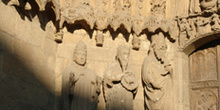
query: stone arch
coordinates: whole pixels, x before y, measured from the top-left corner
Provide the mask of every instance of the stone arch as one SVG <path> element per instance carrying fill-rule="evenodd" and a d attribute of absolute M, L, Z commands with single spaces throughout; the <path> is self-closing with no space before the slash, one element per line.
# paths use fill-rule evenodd
<path fill-rule="evenodd" d="M 180 51 L 184 52 L 185 54 L 189 55 L 194 51 L 203 45 L 207 43 L 215 40 L 220 39 L 220 31 L 216 31 L 218 32 L 212 32 L 206 33 L 202 35 L 198 35 L 200 36 L 194 38 L 182 46 L 180 47 Z"/>

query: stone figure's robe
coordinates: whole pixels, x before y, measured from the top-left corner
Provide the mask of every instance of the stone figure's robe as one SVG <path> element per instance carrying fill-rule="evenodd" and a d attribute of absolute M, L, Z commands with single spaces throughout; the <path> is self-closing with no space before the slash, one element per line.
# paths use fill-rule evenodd
<path fill-rule="evenodd" d="M 109 65 L 104 74 L 104 86 L 103 84 L 104 90 L 104 95 L 106 102 L 106 109 L 109 110 L 132 110 L 133 108 L 133 93 L 137 91 L 135 91 L 137 87 L 136 84 L 137 84 L 137 80 L 136 79 L 135 86 L 136 87 L 131 87 L 134 89 L 130 91 L 128 89 L 122 85 L 120 76 L 123 74 L 120 64 L 118 62 L 114 62 Z M 113 85 L 111 86 L 107 85 L 107 79 L 110 79 L 108 78 L 113 79 L 118 79 L 117 81 L 113 81 Z"/>
<path fill-rule="evenodd" d="M 142 77 L 144 89 L 145 103 L 146 107 L 147 105 L 147 110 L 172 110 L 172 86 L 172 82 L 170 74 L 166 74 L 169 72 L 165 70 L 164 65 L 163 65 L 158 61 L 154 55 L 149 55 L 149 56 L 145 58 L 142 69 Z M 160 89 L 156 89 L 153 87 L 152 86 L 153 84 L 151 83 L 156 83 L 160 85 L 162 87 L 161 91 Z"/>
<path fill-rule="evenodd" d="M 190 14 L 193 14 L 201 12 L 201 10 L 199 0 L 191 0 L 190 3 L 190 7 L 189 8 Z"/>
<path fill-rule="evenodd" d="M 85 67 L 84 67 L 80 70 L 74 67 L 76 67 L 75 61 L 71 66 L 67 68 L 63 75 L 63 88 L 62 92 L 64 103 L 65 110 L 95 110 L 97 109 L 98 97 L 98 92 L 100 92 L 99 88 L 97 85 L 97 80 L 98 76 L 96 76 L 92 70 Z M 70 74 L 73 73 L 74 73 L 75 77 L 71 85 L 71 83 L 69 80 Z"/>

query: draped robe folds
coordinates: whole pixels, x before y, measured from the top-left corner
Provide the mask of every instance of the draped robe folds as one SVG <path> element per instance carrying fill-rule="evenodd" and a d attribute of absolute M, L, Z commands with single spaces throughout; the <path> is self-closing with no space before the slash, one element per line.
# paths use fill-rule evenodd
<path fill-rule="evenodd" d="M 67 68 L 63 75 L 63 88 L 62 93 L 64 104 L 64 109 L 67 110 L 95 110 L 97 109 L 98 97 L 98 93 L 97 93 L 99 88 L 97 85 L 97 80 L 98 76 L 96 76 L 92 70 L 85 67 L 79 70 L 76 66 L 75 61 L 71 66 Z M 71 82 L 69 81 L 70 73 L 74 73 L 75 77 L 73 82 Z"/>
<path fill-rule="evenodd" d="M 164 65 L 163 65 L 156 59 L 154 55 L 149 55 L 146 59 L 145 57 L 144 63 L 142 69 L 142 77 L 144 89 L 145 103 L 147 110 L 173 110 L 172 107 L 172 82 L 170 74 L 166 74 L 169 72 L 164 69 Z M 156 83 L 160 85 L 161 89 L 157 89 L 152 86 L 153 84 L 151 83 Z"/>
<path fill-rule="evenodd" d="M 137 86 L 133 89 L 133 92 L 131 91 L 129 91 L 126 89 L 127 88 L 122 86 L 120 78 L 119 79 L 118 81 L 113 81 L 113 83 L 112 87 L 108 86 L 105 79 L 110 79 L 118 77 L 123 74 L 120 64 L 118 62 L 114 62 L 109 65 L 104 74 L 104 86 L 103 84 L 104 90 L 104 95 L 106 102 L 106 109 L 109 110 L 133 110 L 133 93 L 136 90 Z M 135 83 L 137 83 L 136 81 Z"/>
<path fill-rule="evenodd" d="M 199 13 L 201 12 L 200 4 L 199 0 L 191 0 L 190 3 L 190 9 L 189 7 L 190 14 Z"/>

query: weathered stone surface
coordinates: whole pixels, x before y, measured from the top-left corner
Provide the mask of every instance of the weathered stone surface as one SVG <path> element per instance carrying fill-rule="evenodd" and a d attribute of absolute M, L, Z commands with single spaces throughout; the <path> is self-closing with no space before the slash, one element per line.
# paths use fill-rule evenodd
<path fill-rule="evenodd" d="M 138 110 L 150 109 L 173 110 L 219 109 L 219 87 L 220 49 L 219 45 L 220 27 L 220 19 L 219 14 L 220 0 L 113 0 L 25 0 L 2 0 L 0 3 L 0 33 L 0 90 L 0 110 L 62 110 L 62 100 L 63 73 L 73 62 L 73 54 L 78 42 L 82 41 L 87 45 L 86 68 L 90 68 L 95 71 L 97 77 L 100 77 L 99 81 L 91 81 L 92 77 L 86 78 L 80 72 L 80 78 L 75 82 L 71 76 L 71 88 L 81 84 L 83 88 L 80 93 L 70 92 L 73 96 L 79 96 L 76 102 L 82 100 L 81 96 L 85 96 L 95 100 L 96 109 L 103 110 L 113 108 L 124 108 Z M 129 47 L 130 55 L 127 68 L 132 69 L 132 72 L 126 72 L 120 71 L 117 73 L 123 73 L 123 77 L 120 77 L 117 81 L 113 81 L 112 88 L 108 87 L 100 90 L 90 90 L 88 85 L 97 85 L 103 87 L 100 82 L 106 82 L 106 78 L 101 80 L 105 75 L 107 70 L 113 72 L 110 76 L 118 75 L 114 71 L 119 70 L 123 68 L 122 63 L 117 61 L 117 48 L 121 45 L 125 45 Z M 118 62 L 114 69 L 107 69 L 113 62 Z M 104 94 L 108 91 L 116 93 L 110 95 Z M 132 84 L 139 85 L 133 91 Z M 91 91 L 93 91 L 93 98 L 88 96 Z M 83 107 L 88 107 L 91 105 L 83 103 Z M 155 40 L 155 36 L 162 38 Z M 120 91 L 114 88 L 119 86 Z M 123 103 L 119 100 L 127 102 Z"/>

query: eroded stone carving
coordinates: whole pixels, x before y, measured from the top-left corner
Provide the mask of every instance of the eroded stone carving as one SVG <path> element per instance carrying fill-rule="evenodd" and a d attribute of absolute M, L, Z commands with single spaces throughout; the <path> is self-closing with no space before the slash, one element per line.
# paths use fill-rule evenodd
<path fill-rule="evenodd" d="M 80 41 L 76 46 L 74 53 L 73 59 L 74 61 L 71 66 L 67 67 L 64 72 L 63 74 L 62 85 L 62 92 L 63 106 L 63 110 L 93 110 L 97 109 L 98 97 L 99 93 L 100 95 L 100 90 L 101 78 L 96 75 L 95 75 L 94 71 L 86 67 L 86 58 L 87 54 L 86 45 L 82 42 Z"/>
<path fill-rule="evenodd" d="M 207 32 L 207 31 L 211 32 L 209 31 L 211 28 L 209 24 L 210 22 L 209 18 L 197 17 L 195 21 L 197 31 L 198 35 L 201 35 Z"/>
<path fill-rule="evenodd" d="M 166 6 L 166 0 L 152 0 L 151 3 L 151 13 L 154 15 L 160 15 L 165 16 Z"/>
<path fill-rule="evenodd" d="M 180 40 L 180 45 L 182 45 L 187 42 L 190 38 L 194 38 L 196 35 L 197 34 L 196 31 L 194 20 L 192 19 L 188 21 L 186 20 L 188 19 L 184 18 L 178 21 L 179 22 L 180 32 L 180 36 L 179 34 Z"/>
<path fill-rule="evenodd" d="M 199 15 L 193 16 L 184 17 L 180 18 L 177 19 L 179 27 L 179 32 L 180 30 L 179 36 L 180 44 L 181 46 L 192 40 L 197 37 L 198 37 L 207 33 L 215 32 L 220 30 L 220 22 L 219 15 L 217 13 L 213 13 L 208 16 Z"/>
<path fill-rule="evenodd" d="M 220 22 L 219 15 L 215 14 L 213 14 L 211 19 L 213 19 L 211 21 L 213 24 L 211 27 L 213 31 L 217 31 L 220 30 Z"/>
<path fill-rule="evenodd" d="M 189 10 L 191 15 L 192 14 L 199 14 L 204 12 L 207 13 L 217 12 L 218 4 L 219 0 L 191 0 L 190 3 Z"/>
<path fill-rule="evenodd" d="M 217 0 L 201 0 L 200 5 L 202 10 L 206 12 L 213 12 L 217 11 Z"/>
<path fill-rule="evenodd" d="M 144 90 L 145 100 L 146 109 L 153 110 L 172 110 L 172 81 L 171 76 L 172 72 L 172 68 L 171 64 L 167 58 L 167 45 L 166 45 L 164 36 L 162 32 L 159 32 L 159 34 L 154 34 L 151 39 L 152 39 L 149 55 L 146 57 L 142 66 L 142 78 Z"/>
<path fill-rule="evenodd" d="M 134 36 L 132 41 L 133 49 L 138 50 L 139 50 L 140 46 L 140 40 L 138 36 L 134 34 L 133 36 Z"/>
<path fill-rule="evenodd" d="M 196 98 L 197 98 L 195 108 L 193 109 L 198 110 L 217 110 L 217 105 L 218 101 L 217 103 L 217 98 L 215 94 L 216 93 L 211 92 L 213 91 L 207 90 L 201 90 L 198 94 Z"/>
<path fill-rule="evenodd" d="M 114 0 L 113 4 L 114 4 L 115 11 L 112 15 L 111 18 L 110 25 L 114 30 L 115 31 L 122 25 L 126 28 L 128 32 L 131 32 L 131 29 L 132 23 L 130 10 L 131 4 L 130 0 L 123 0 L 123 2 L 119 0 Z"/>
<path fill-rule="evenodd" d="M 61 12 L 61 22 L 60 20 L 61 24 L 63 24 L 65 20 L 66 21 L 71 24 L 72 24 L 76 21 L 85 20 L 89 25 L 91 29 L 93 28 L 95 23 L 94 10 L 90 5 L 89 3 L 91 2 L 87 1 L 84 0 L 80 2 L 79 3 L 76 7 L 71 4 L 67 4 L 66 6 L 62 7 Z"/>
<path fill-rule="evenodd" d="M 106 70 L 104 74 L 104 81 L 103 83 L 104 95 L 106 103 L 106 109 L 109 110 L 123 110 L 121 109 L 128 110 L 132 110 L 133 108 L 133 101 L 136 90 L 138 86 L 138 82 L 135 75 L 134 74 L 128 67 L 128 63 L 130 51 L 128 47 L 124 45 L 120 45 L 117 50 L 117 52 L 116 61 L 110 64 Z"/>
<path fill-rule="evenodd" d="M 103 46 L 104 38 L 103 32 L 101 31 L 97 31 L 97 33 L 95 37 L 97 47 L 98 46 Z"/>
<path fill-rule="evenodd" d="M 196 82 L 210 80 L 216 80 L 218 75 L 217 68 L 218 68 L 217 66 L 217 62 L 216 47 L 211 48 L 202 50 L 200 50 L 196 52 L 191 55 L 191 66 L 192 64 L 191 73 L 193 73 L 189 75 L 191 75 L 191 80 L 192 82 Z"/>

